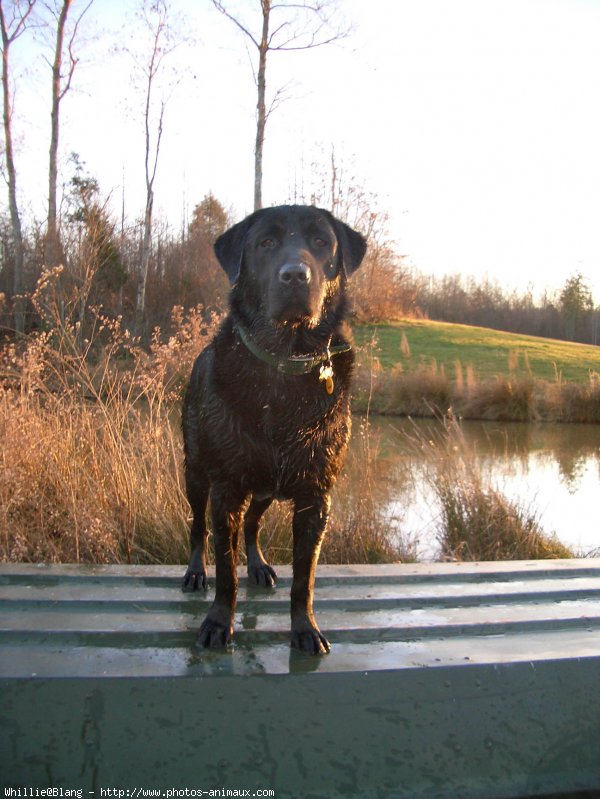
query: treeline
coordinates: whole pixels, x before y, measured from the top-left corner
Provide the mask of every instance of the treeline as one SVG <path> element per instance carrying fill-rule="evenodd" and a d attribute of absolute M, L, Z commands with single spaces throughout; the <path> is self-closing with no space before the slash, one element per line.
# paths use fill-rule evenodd
<path fill-rule="evenodd" d="M 143 317 L 138 314 L 139 267 L 144 241 L 144 220 L 129 222 L 124 214 L 117 220 L 100 191 L 98 180 L 87 173 L 77 154 L 71 155 L 73 174 L 66 187 L 60 221 L 60 275 L 55 277 L 56 303 L 64 322 L 92 324 L 89 307 L 101 307 L 106 315 L 122 317 L 123 324 L 147 340 L 156 326 L 166 329 L 175 306 L 187 308 L 202 306 L 206 315 L 226 309 L 228 281 L 213 253 L 214 240 L 236 220 L 219 199 L 208 193 L 194 208 L 189 219 L 177 228 L 155 219 L 149 254 Z M 341 181 L 339 167 L 331 165 L 337 178 L 334 184 L 328 173 L 305 197 L 296 195 L 290 200 L 327 207 L 366 236 L 369 243 L 366 259 L 352 280 L 352 294 L 357 322 L 394 320 L 406 316 L 419 316 L 441 321 L 488 327 L 513 332 L 597 344 L 600 338 L 600 309 L 594 305 L 590 288 L 580 273 L 569 276 L 561 290 L 535 298 L 531 290 L 522 293 L 506 290 L 496 282 L 459 276 L 425 277 L 407 266 L 388 236 L 388 216 L 377 208 L 377 199 L 360 189 L 353 176 Z M 46 224 L 33 224 L 23 233 L 22 296 L 15 296 L 13 289 L 16 254 L 9 215 L 0 213 L 0 325 L 9 336 L 14 330 L 15 307 L 23 313 L 25 333 L 41 325 L 39 310 L 31 300 L 48 264 Z M 335 192 L 324 188 L 335 184 Z"/>
<path fill-rule="evenodd" d="M 414 311 L 434 320 L 481 326 L 511 332 L 585 343 L 596 345 L 600 343 L 600 307 L 595 307 L 590 289 L 581 273 L 576 273 L 567 279 L 562 289 L 554 292 L 545 291 L 540 298 L 535 298 L 531 289 L 521 293 L 504 289 L 498 283 L 487 280 L 478 281 L 456 275 L 425 279 L 415 275 L 412 290 L 412 303 Z"/>
<path fill-rule="evenodd" d="M 215 259 L 212 243 L 234 220 L 221 201 L 210 194 L 199 201 L 190 217 L 176 228 L 154 217 L 154 182 L 159 159 L 164 103 L 158 100 L 157 66 L 180 38 L 165 2 L 142 2 L 140 22 L 140 52 L 132 58 L 142 79 L 145 131 L 146 205 L 142 217 L 132 222 L 124 206 L 118 219 L 100 192 L 98 179 L 88 174 L 76 153 L 71 156 L 72 176 L 65 185 L 58 173 L 60 105 L 71 86 L 77 64 L 78 30 L 91 3 L 80 4 L 75 15 L 71 0 L 48 4 L 35 1 L 4 3 L 0 0 L 0 48 L 3 58 L 1 85 L 4 103 L 1 169 L 9 191 L 6 200 L 0 199 L 0 325 L 7 336 L 18 335 L 44 325 L 39 303 L 32 300 L 47 269 L 53 273 L 54 303 L 63 323 L 78 324 L 83 336 L 86 324 L 93 324 L 92 308 L 101 306 L 105 315 L 122 317 L 123 324 L 146 341 L 156 326 L 165 327 L 175 306 L 201 307 L 206 315 L 225 309 L 228 288 L 226 278 Z M 600 308 L 595 307 L 589 287 L 580 273 L 568 278 L 561 291 L 535 299 L 531 293 L 508 292 L 496 283 L 459 277 L 427 278 L 409 269 L 388 234 L 388 217 L 347 167 L 337 159 L 334 147 L 319 163 L 313 163 L 287 200 L 323 206 L 364 234 L 369 244 L 366 259 L 351 283 L 357 321 L 391 320 L 410 315 L 596 344 L 600 335 Z M 18 83 L 11 71 L 13 51 L 42 27 L 53 47 L 47 217 L 41 222 L 23 218 L 19 206 L 18 175 L 13 138 L 13 99 Z M 304 10 L 320 14 L 322 4 Z M 261 11 L 268 16 L 270 6 L 267 2 Z"/>
<path fill-rule="evenodd" d="M 73 174 L 67 184 L 60 221 L 60 276 L 54 276 L 57 303 L 64 321 L 84 325 L 90 321 L 89 308 L 101 306 L 105 314 L 122 317 L 124 325 L 146 340 L 156 326 L 165 327 L 175 306 L 191 307 L 202 306 L 207 316 L 226 309 L 229 282 L 214 256 L 213 247 L 216 238 L 236 220 L 221 202 L 211 194 L 206 195 L 194 208 L 189 221 L 176 228 L 158 219 L 154 220 L 145 283 L 145 301 L 142 316 L 139 311 L 140 262 L 144 246 L 145 220 L 128 221 L 124 214 L 117 220 L 102 195 L 97 179 L 87 173 L 77 154 L 71 154 Z M 321 186 L 314 187 L 302 196 L 296 193 L 290 201 L 332 208 L 335 214 L 363 233 L 369 241 L 368 252 L 362 267 L 353 279 L 353 296 L 356 316 L 359 321 L 396 318 L 411 313 L 414 299 L 414 280 L 388 238 L 386 214 L 377 209 L 375 198 L 358 189 L 353 181 L 342 182 L 338 176 L 335 193 L 327 194 Z M 48 264 L 46 225 L 34 223 L 23 232 L 22 293 L 17 297 L 13 291 L 16 254 L 9 216 L 0 212 L 0 325 L 8 335 L 15 331 L 15 310 L 17 306 L 24 319 L 24 333 L 40 325 L 39 313 L 32 298 Z"/>
<path fill-rule="evenodd" d="M 224 207 L 210 194 L 203 198 L 194 209 L 189 222 L 176 231 L 158 220 L 155 225 L 146 285 L 146 309 L 142 319 L 137 318 L 136 307 L 140 256 L 143 245 L 143 222 L 126 223 L 114 221 L 101 197 L 96 180 L 83 175 L 80 166 L 71 180 L 61 227 L 61 258 L 55 292 L 63 320 L 86 325 L 91 307 L 101 307 L 108 316 L 121 316 L 125 326 L 135 331 L 145 339 L 155 326 L 162 326 L 168 321 L 174 306 L 193 307 L 201 304 L 208 312 L 221 309 L 226 305 L 227 280 L 213 253 L 213 241 L 233 222 Z M 24 311 L 25 333 L 39 326 L 41 320 L 32 298 L 47 266 L 45 226 L 33 226 L 24 236 L 23 293 L 20 305 Z M 14 262 L 14 251 L 9 220 L 0 214 L 0 324 L 9 335 L 14 330 L 13 313 L 17 298 L 12 294 Z"/>
<path fill-rule="evenodd" d="M 189 222 L 177 229 L 157 219 L 155 225 L 147 278 L 145 312 L 141 324 L 135 309 L 143 235 L 143 220 L 131 223 L 113 218 L 100 194 L 98 182 L 86 173 L 77 156 L 73 156 L 75 172 L 68 185 L 61 228 L 61 274 L 57 281 L 58 301 L 65 319 L 85 324 L 89 306 L 100 306 L 108 316 L 122 316 L 124 325 L 146 338 L 156 326 L 167 326 L 174 306 L 191 307 L 202 306 L 207 314 L 226 309 L 228 288 L 227 279 L 216 260 L 212 247 L 216 238 L 236 220 L 219 200 L 209 193 L 194 208 Z M 344 203 L 339 196 L 333 210 L 366 235 L 370 244 L 363 267 L 353 276 L 352 293 L 357 322 L 394 320 L 406 316 L 419 316 L 441 321 L 488 327 L 505 331 L 593 344 L 600 344 L 600 308 L 595 307 L 589 287 L 580 273 L 568 278 L 562 289 L 536 298 L 531 290 L 519 293 L 487 279 L 481 281 L 456 275 L 429 278 L 407 267 L 387 237 L 387 218 L 381 212 L 369 211 L 368 198 L 361 194 Z M 44 225 L 33 225 L 24 235 L 23 298 L 26 332 L 40 325 L 39 315 L 30 299 L 44 271 L 46 260 L 46 238 Z M 10 222 L 5 214 L 0 214 L 0 325 L 9 335 L 13 328 L 13 287 L 14 252 Z M 294 199 L 326 206 L 328 198 L 312 196 Z"/>

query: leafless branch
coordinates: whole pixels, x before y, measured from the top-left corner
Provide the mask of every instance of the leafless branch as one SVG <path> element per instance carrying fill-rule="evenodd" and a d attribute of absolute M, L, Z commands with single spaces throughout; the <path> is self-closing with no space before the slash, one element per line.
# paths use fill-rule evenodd
<path fill-rule="evenodd" d="M 36 0 L 25 0 L 22 2 L 12 2 L 6 3 L 6 0 L 0 0 L 0 20 L 3 50 L 10 46 L 25 31 L 27 20 L 34 8 Z M 9 19 L 6 18 L 5 9 L 6 4 L 10 6 L 12 13 Z"/>
<path fill-rule="evenodd" d="M 311 37 L 311 41 L 305 44 L 297 45 L 293 45 L 290 43 L 296 40 L 294 39 L 287 40 L 288 42 L 276 47 L 270 47 L 271 51 L 283 51 L 287 52 L 311 49 L 335 43 L 336 42 L 349 35 L 349 33 L 343 36 L 339 34 L 333 35 L 329 38 L 317 41 L 315 37 Z"/>
<path fill-rule="evenodd" d="M 293 85 L 294 81 L 289 81 L 283 87 L 278 88 L 266 112 L 265 121 L 269 119 L 270 115 L 279 108 L 281 104 L 289 100 L 289 91 Z"/>
<path fill-rule="evenodd" d="M 250 39 L 257 49 L 260 49 L 260 44 L 248 28 L 241 23 L 237 18 L 228 11 L 220 0 L 212 0 L 214 7 L 232 22 Z"/>
<path fill-rule="evenodd" d="M 336 5 L 335 0 L 317 0 L 313 3 L 301 2 L 287 2 L 272 3 L 272 0 L 260 0 L 261 14 L 261 36 L 256 35 L 233 13 L 228 10 L 223 0 L 212 0 L 214 7 L 231 21 L 258 50 L 258 66 L 253 72 L 257 89 L 257 124 L 254 155 L 255 166 L 254 175 L 254 209 L 262 208 L 262 187 L 263 153 L 265 137 L 265 129 L 268 118 L 285 99 L 286 85 L 277 91 L 268 109 L 265 102 L 266 88 L 267 57 L 269 52 L 283 51 L 306 50 L 326 45 L 344 38 L 349 35 L 350 29 L 341 29 L 333 23 L 333 15 Z M 286 12 L 286 16 L 275 21 L 273 15 L 273 11 Z"/>
<path fill-rule="evenodd" d="M 293 32 L 287 39 L 278 43 L 274 42 L 274 33 L 271 37 L 269 43 L 269 49 L 273 51 L 295 51 L 312 49 L 333 43 L 347 38 L 352 32 L 351 27 L 332 30 L 330 19 L 319 15 L 315 12 L 320 22 L 315 29 L 309 31 L 305 29 Z M 325 31 L 329 28 L 330 30 L 329 36 Z M 283 29 L 284 25 L 281 25 L 277 30 Z M 325 34 L 320 39 L 321 33 Z"/>
<path fill-rule="evenodd" d="M 252 55 L 250 50 L 246 41 L 244 43 L 249 62 L 253 77 L 254 84 L 257 86 L 258 84 L 258 78 L 256 69 L 252 59 Z"/>
<path fill-rule="evenodd" d="M 154 158 L 151 170 L 149 172 L 149 150 L 146 151 L 146 180 L 148 189 L 152 189 L 156 175 L 160 151 L 160 148 L 163 131 L 163 125 L 164 113 L 166 104 L 166 100 L 161 100 L 160 111 L 157 126 L 157 136 L 153 156 Z"/>
<path fill-rule="evenodd" d="M 165 4 L 161 4 L 154 8 L 158 13 L 158 18 L 154 21 L 149 18 L 144 7 L 143 19 L 152 36 L 150 59 L 142 65 L 135 59 L 146 80 L 146 90 L 144 116 L 145 134 L 145 171 L 147 190 L 151 192 L 155 179 L 160 151 L 160 147 L 163 131 L 163 122 L 167 99 L 161 97 L 154 147 L 151 146 L 151 121 L 153 100 L 152 99 L 156 79 L 165 58 L 176 48 L 177 44 L 171 40 L 171 34 L 167 20 L 167 9 Z"/>
<path fill-rule="evenodd" d="M 80 59 L 74 53 L 74 46 L 80 24 L 82 19 L 95 0 L 90 0 L 75 21 L 72 29 L 67 48 L 69 60 L 69 64 L 66 76 L 63 80 L 63 87 L 60 92 L 59 97 L 60 102 L 67 93 L 71 87 L 74 71 Z"/>
<path fill-rule="evenodd" d="M 293 25 L 295 20 L 284 20 L 270 33 L 267 42 L 267 51 L 289 51 L 309 49 L 330 44 L 348 37 L 352 31 L 350 26 L 332 31 L 330 35 L 319 40 L 319 35 L 323 29 L 332 26 L 332 5 L 329 1 L 315 3 L 273 3 L 267 13 L 271 15 L 276 11 L 295 11 L 317 17 L 319 21 L 318 27 L 309 33 L 299 21 L 298 26 L 303 29 L 294 32 L 284 41 L 277 43 L 277 38 L 280 33 Z M 261 42 L 243 22 L 230 12 L 221 0 L 212 0 L 214 7 L 227 18 L 260 50 Z M 306 40 L 297 44 L 292 44 L 302 40 Z"/>
<path fill-rule="evenodd" d="M 290 26 L 291 22 L 289 20 L 283 22 L 276 28 L 271 33 L 268 40 L 268 49 L 271 49 L 271 44 L 280 32 L 285 28 Z"/>

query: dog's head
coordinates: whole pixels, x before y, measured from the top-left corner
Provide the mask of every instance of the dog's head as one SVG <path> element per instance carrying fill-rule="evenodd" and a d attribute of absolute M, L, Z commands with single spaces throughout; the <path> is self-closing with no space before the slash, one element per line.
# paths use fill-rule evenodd
<path fill-rule="evenodd" d="M 276 324 L 299 323 L 316 324 L 321 317 L 326 299 L 343 281 L 359 267 L 366 250 L 366 243 L 363 236 L 325 210 L 309 206 L 294 205 L 269 208 L 257 211 L 225 232 L 215 243 L 215 253 L 233 285 L 243 286 L 245 296 L 261 314 Z"/>

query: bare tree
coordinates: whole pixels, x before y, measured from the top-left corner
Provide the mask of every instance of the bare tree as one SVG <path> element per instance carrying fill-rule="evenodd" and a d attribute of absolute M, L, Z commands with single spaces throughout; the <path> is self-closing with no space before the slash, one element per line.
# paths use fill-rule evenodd
<path fill-rule="evenodd" d="M 57 205 L 58 154 L 60 121 L 60 109 L 62 101 L 71 87 L 74 73 L 79 60 L 74 51 L 74 47 L 80 23 L 83 17 L 94 1 L 89 0 L 77 17 L 67 34 L 67 21 L 74 0 L 63 0 L 62 4 L 44 4 L 56 22 L 54 57 L 52 66 L 51 137 L 49 155 L 48 219 L 46 249 L 46 260 L 48 267 L 57 265 L 61 256 L 60 239 L 58 226 Z M 63 68 L 65 56 L 65 37 L 66 39 L 66 64 Z"/>
<path fill-rule="evenodd" d="M 136 294 L 136 328 L 140 328 L 145 311 L 146 297 L 146 288 L 151 252 L 154 196 L 154 186 L 158 165 L 162 136 L 166 98 L 163 92 L 157 102 L 155 98 L 158 75 L 164 67 L 165 58 L 174 50 L 176 46 L 168 18 L 169 10 L 166 0 L 146 0 L 141 7 L 141 18 L 150 40 L 150 54 L 144 61 L 134 57 L 139 71 L 143 77 L 145 96 L 144 114 L 146 203 L 144 215 L 143 234 Z"/>
<path fill-rule="evenodd" d="M 28 20 L 37 0 L 8 0 L 0 0 L 0 27 L 2 42 L 2 69 L 3 115 L 5 150 L 9 205 L 14 253 L 13 281 L 14 309 L 14 328 L 20 334 L 24 329 L 24 315 L 20 296 L 23 289 L 23 237 L 17 198 L 17 181 L 14 154 L 12 130 L 12 97 L 10 81 L 9 58 L 10 47 L 14 42 L 26 29 Z"/>
<path fill-rule="evenodd" d="M 361 321 L 374 321 L 397 318 L 415 311 L 417 285 L 410 269 L 405 262 L 405 256 L 398 252 L 397 244 L 391 237 L 389 231 L 389 217 L 376 195 L 368 190 L 354 171 L 354 161 L 346 162 L 337 155 L 332 144 L 330 153 L 322 152 L 322 158 L 312 162 L 307 170 L 306 183 L 303 176 L 302 185 L 293 187 L 290 200 L 328 208 L 339 218 L 364 235 L 369 244 L 361 268 L 352 281 L 352 298 L 355 312 Z"/>
<path fill-rule="evenodd" d="M 255 166 L 254 185 L 254 210 L 260 209 L 262 204 L 263 156 L 266 125 L 269 115 L 277 106 L 281 99 L 281 90 L 276 93 L 268 110 L 266 103 L 266 81 L 267 57 L 269 52 L 276 52 L 306 50 L 329 44 L 344 38 L 350 33 L 349 29 L 336 27 L 334 20 L 336 9 L 335 0 L 316 0 L 312 2 L 294 2 L 287 0 L 276 2 L 272 0 L 259 0 L 262 18 L 260 34 L 253 32 L 252 27 L 241 20 L 239 16 L 231 13 L 221 0 L 212 0 L 214 7 L 234 23 L 256 49 L 258 54 L 258 64 L 255 74 L 255 80 L 257 88 L 257 121 L 254 157 Z"/>

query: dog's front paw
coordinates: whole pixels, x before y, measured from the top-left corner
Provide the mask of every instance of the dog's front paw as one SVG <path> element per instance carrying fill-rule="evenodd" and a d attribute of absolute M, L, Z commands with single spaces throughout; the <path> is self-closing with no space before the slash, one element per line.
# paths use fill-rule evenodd
<path fill-rule="evenodd" d="M 277 580 L 277 576 L 275 570 L 270 565 L 265 562 L 259 563 L 252 563 L 248 562 L 248 579 L 250 584 L 267 588 L 271 588 L 275 586 Z"/>
<path fill-rule="evenodd" d="M 207 575 L 206 570 L 202 569 L 198 570 L 188 569 L 185 574 L 183 579 L 182 588 L 183 592 L 190 591 L 196 591 L 201 588 L 206 591 L 208 587 Z"/>
<path fill-rule="evenodd" d="M 317 627 L 312 627 L 307 629 L 292 630 L 291 647 L 312 655 L 323 655 L 328 653 L 332 646 Z"/>
<path fill-rule="evenodd" d="M 197 646 L 205 648 L 224 648 L 232 644 L 233 631 L 231 625 L 223 624 L 207 616 L 201 626 L 197 638 Z"/>

